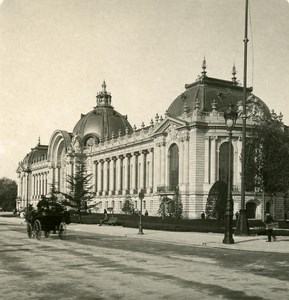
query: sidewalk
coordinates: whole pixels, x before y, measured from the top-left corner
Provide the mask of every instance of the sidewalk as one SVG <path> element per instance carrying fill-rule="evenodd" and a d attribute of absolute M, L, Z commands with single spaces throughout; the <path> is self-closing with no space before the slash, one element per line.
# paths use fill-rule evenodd
<path fill-rule="evenodd" d="M 159 242 L 163 242 L 175 244 L 192 245 L 203 247 L 208 247 L 229 249 L 251 251 L 273 252 L 280 253 L 289 253 L 289 236 L 277 236 L 277 241 L 270 243 L 266 242 L 267 238 L 266 236 L 233 236 L 235 244 L 223 244 L 224 235 L 215 233 L 182 232 L 160 231 L 143 229 L 143 235 L 138 234 L 138 228 L 130 228 L 118 226 L 108 226 L 106 225 L 100 226 L 96 224 L 79 224 L 74 223 L 67 225 L 68 235 L 70 231 L 84 232 L 125 237 L 136 239 L 141 239 Z M 26 225 L 25 220 L 17 217 L 4 217 L 0 216 L 0 223 L 9 224 L 21 224 Z"/>
<path fill-rule="evenodd" d="M 138 228 L 129 228 L 118 226 L 110 226 L 104 225 L 100 227 L 99 225 L 79 224 L 70 224 L 67 226 L 67 230 L 88 232 L 92 233 L 110 235 L 127 237 L 137 239 L 143 239 L 158 242 L 163 242 L 186 245 L 195 245 L 203 247 L 208 247 L 230 249 L 238 250 L 270 252 L 289 253 L 289 236 L 277 236 L 277 241 L 270 243 L 266 242 L 268 236 L 233 236 L 234 240 L 234 244 L 223 244 L 224 235 L 216 233 L 181 232 L 163 231 L 151 230 L 143 229 L 143 235 L 138 235 Z"/>

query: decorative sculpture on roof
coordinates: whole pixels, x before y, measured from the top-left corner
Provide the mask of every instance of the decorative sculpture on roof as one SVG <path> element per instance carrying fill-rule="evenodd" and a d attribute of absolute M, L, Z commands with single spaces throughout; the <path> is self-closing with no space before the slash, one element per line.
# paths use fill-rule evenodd
<path fill-rule="evenodd" d="M 264 112 L 262 108 L 260 101 L 258 101 L 259 99 L 255 96 L 254 95 L 250 95 L 247 99 L 247 117 L 251 118 L 254 120 L 258 119 L 264 116 Z"/>
<path fill-rule="evenodd" d="M 171 124 L 168 129 L 168 136 L 171 141 L 175 141 L 178 137 L 178 131 L 176 130 L 176 126 L 175 124 Z"/>
<path fill-rule="evenodd" d="M 81 147 L 82 143 L 81 139 L 78 135 L 74 135 L 72 139 L 71 145 L 74 153 L 81 153 Z"/>

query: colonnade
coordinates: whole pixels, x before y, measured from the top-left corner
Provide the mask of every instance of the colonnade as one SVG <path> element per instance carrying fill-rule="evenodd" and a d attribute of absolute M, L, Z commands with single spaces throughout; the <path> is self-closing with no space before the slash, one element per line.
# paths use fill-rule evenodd
<path fill-rule="evenodd" d="M 147 193 L 151 193 L 153 186 L 153 168 L 154 154 L 153 149 L 144 150 L 128 153 L 121 155 L 116 155 L 109 157 L 102 157 L 93 161 L 93 174 L 95 191 L 97 196 L 115 195 L 138 194 L 143 189 Z"/>
<path fill-rule="evenodd" d="M 40 196 L 43 195 L 47 195 L 48 191 L 48 172 L 42 172 L 44 173 L 40 173 L 32 174 L 32 195 L 31 195 L 33 199 L 42 197 Z"/>
<path fill-rule="evenodd" d="M 66 180 L 65 175 L 64 177 L 62 173 L 61 175 L 62 169 L 62 168 L 60 164 L 55 164 L 57 165 L 51 164 L 49 167 L 49 176 L 48 181 L 51 186 L 53 184 L 56 191 L 63 191 L 63 189 L 62 187 L 64 183 Z"/>

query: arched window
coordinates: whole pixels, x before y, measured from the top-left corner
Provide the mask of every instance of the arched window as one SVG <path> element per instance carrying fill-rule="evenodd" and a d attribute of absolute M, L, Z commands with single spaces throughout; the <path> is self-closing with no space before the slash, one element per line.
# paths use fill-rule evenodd
<path fill-rule="evenodd" d="M 177 145 L 176 144 L 172 144 L 169 149 L 169 189 L 172 191 L 174 191 L 178 185 L 179 183 L 179 150 Z"/>
<path fill-rule="evenodd" d="M 92 147 L 93 145 L 97 145 L 99 142 L 99 138 L 97 136 L 90 134 L 84 137 L 84 145 L 87 147 Z"/>
<path fill-rule="evenodd" d="M 252 219 L 256 218 L 256 208 L 257 206 L 255 202 L 249 202 L 247 203 L 246 204 L 246 210 L 248 220 L 249 218 Z"/>
<path fill-rule="evenodd" d="M 229 166 L 229 159 L 228 161 L 229 153 L 229 144 L 227 141 L 220 146 L 219 163 L 219 181 L 222 181 L 228 184 Z M 233 164 L 234 158 L 233 160 L 234 154 L 233 147 L 231 144 L 231 184 L 234 182 L 233 177 Z"/>

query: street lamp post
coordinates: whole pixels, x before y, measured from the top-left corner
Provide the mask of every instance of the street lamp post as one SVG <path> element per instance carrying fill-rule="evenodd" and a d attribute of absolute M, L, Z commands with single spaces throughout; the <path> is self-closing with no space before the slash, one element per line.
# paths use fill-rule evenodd
<path fill-rule="evenodd" d="M 232 189 L 232 178 L 231 174 L 232 162 L 232 151 L 231 147 L 232 143 L 232 131 L 235 125 L 238 116 L 237 111 L 233 109 L 234 105 L 230 105 L 230 108 L 226 111 L 224 113 L 225 122 L 227 129 L 229 133 L 229 153 L 228 157 L 229 161 L 228 162 L 228 189 L 227 202 L 225 216 L 225 232 L 223 242 L 225 244 L 232 244 L 234 243 L 233 234 L 232 222 L 233 218 L 233 210 Z"/>
<path fill-rule="evenodd" d="M 245 34 L 243 42 L 244 42 L 244 61 L 243 96 L 243 105 L 242 117 L 243 121 L 242 134 L 242 159 L 241 182 L 241 207 L 238 218 L 236 226 L 235 235 L 249 235 L 249 227 L 247 218 L 246 214 L 245 197 L 245 169 L 246 147 L 246 121 L 247 117 L 246 112 L 247 88 L 247 45 L 249 41 L 248 36 L 248 0 L 245 0 Z"/>
<path fill-rule="evenodd" d="M 145 234 L 143 233 L 142 222 L 142 201 L 144 198 L 144 192 L 142 189 L 139 193 L 140 205 L 140 213 L 139 226 L 139 230 L 138 234 Z"/>

